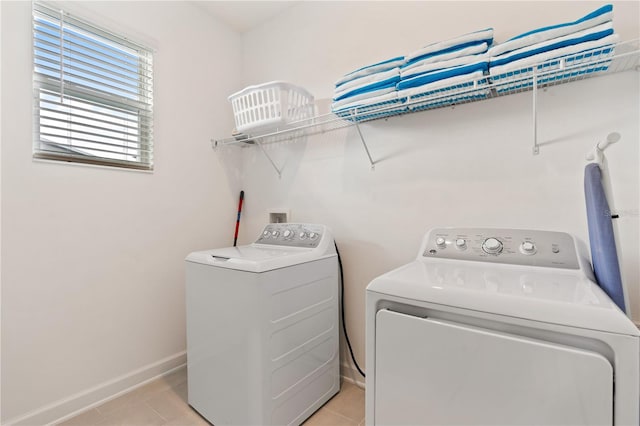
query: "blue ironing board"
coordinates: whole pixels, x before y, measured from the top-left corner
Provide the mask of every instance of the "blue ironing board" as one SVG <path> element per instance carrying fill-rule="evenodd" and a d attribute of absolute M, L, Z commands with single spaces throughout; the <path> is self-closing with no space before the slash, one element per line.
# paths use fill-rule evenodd
<path fill-rule="evenodd" d="M 602 174 L 598 164 L 592 163 L 585 167 L 584 185 L 588 224 L 589 237 L 593 267 L 598 284 L 619 308 L 626 313 L 624 294 L 613 229 L 611 212 L 607 201 L 602 183 Z"/>

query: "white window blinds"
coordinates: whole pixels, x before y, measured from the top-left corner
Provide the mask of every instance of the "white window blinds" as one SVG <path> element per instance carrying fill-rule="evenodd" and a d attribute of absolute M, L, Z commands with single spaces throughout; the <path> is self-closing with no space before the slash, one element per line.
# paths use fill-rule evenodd
<path fill-rule="evenodd" d="M 37 158 L 153 170 L 153 134 L 152 51 L 60 11 L 36 2 L 33 7 L 33 38 L 35 126 L 34 157 Z"/>

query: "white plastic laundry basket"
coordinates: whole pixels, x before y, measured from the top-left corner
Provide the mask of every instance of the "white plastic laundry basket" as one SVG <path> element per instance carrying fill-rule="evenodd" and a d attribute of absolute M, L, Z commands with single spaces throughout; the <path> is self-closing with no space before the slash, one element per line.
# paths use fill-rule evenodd
<path fill-rule="evenodd" d="M 274 129 L 292 122 L 309 118 L 313 115 L 313 96 L 303 88 L 285 82 L 276 81 L 248 87 L 229 96 L 229 100 L 232 104 L 237 132 Z"/>

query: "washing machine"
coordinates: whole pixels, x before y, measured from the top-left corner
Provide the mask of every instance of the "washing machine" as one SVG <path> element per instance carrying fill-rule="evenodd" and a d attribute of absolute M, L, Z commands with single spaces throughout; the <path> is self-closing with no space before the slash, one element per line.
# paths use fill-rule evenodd
<path fill-rule="evenodd" d="M 324 225 L 279 223 L 267 225 L 253 244 L 190 253 L 186 259 L 187 372 L 188 376 L 188 403 L 209 422 L 218 425 L 298 425 L 339 391 L 338 262 L 332 235 Z"/>
<path fill-rule="evenodd" d="M 440 228 L 428 232 L 414 261 L 374 279 L 366 290 L 366 424 L 374 425 L 639 425 L 640 334 L 637 328 L 596 284 L 582 244 L 568 233 L 507 229 Z"/>

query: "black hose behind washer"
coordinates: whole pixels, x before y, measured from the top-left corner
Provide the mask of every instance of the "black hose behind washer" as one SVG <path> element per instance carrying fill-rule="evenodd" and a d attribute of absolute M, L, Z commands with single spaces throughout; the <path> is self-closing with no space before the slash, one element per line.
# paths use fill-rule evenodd
<path fill-rule="evenodd" d="M 336 251 L 339 265 L 340 277 L 341 304 L 341 312 L 343 331 L 345 338 L 350 354 L 352 360 L 356 368 L 363 378 L 366 378 L 365 374 L 358 364 L 354 355 L 352 347 L 348 336 L 346 324 L 345 320 L 344 283 L 344 279 L 343 268 L 341 259 L 339 251 L 337 245 L 334 241 Z"/>

